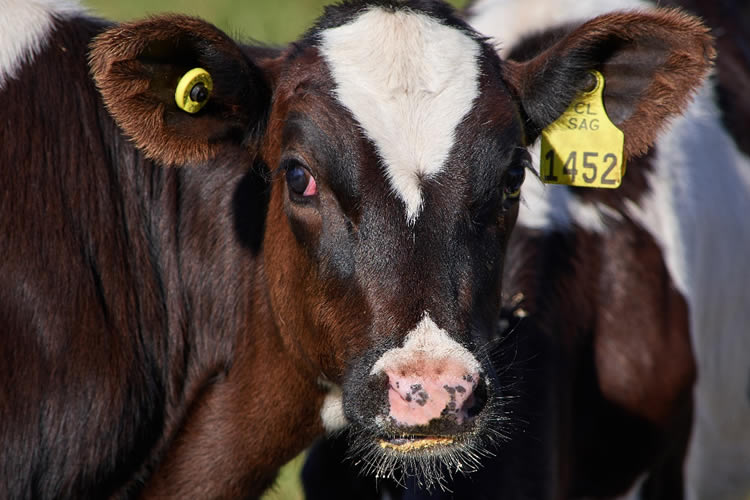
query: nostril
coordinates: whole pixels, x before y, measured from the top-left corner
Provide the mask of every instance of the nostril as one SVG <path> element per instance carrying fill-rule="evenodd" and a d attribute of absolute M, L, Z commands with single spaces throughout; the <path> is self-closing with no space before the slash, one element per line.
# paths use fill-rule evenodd
<path fill-rule="evenodd" d="M 469 418 L 474 418 L 483 410 L 487 402 L 487 387 L 484 379 L 480 377 L 472 394 L 467 400 L 464 405 L 464 408 Z"/>

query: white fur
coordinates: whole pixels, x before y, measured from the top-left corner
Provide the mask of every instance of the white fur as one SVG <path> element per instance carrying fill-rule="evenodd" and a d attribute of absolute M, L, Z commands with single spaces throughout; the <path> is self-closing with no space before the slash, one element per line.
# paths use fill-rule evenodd
<path fill-rule="evenodd" d="M 346 427 L 349 423 L 344 413 L 343 407 L 342 392 L 341 388 L 335 385 L 331 384 L 328 393 L 325 397 L 320 412 L 322 423 L 326 432 L 331 433 L 338 431 Z"/>
<path fill-rule="evenodd" d="M 655 171 L 649 177 L 651 192 L 641 207 L 631 206 L 631 213 L 651 232 L 662 247 L 668 269 L 676 285 L 685 296 L 689 305 L 692 343 L 698 366 L 698 377 L 693 434 L 686 466 L 688 499 L 710 498 L 747 499 L 750 492 L 750 401 L 746 392 L 750 371 L 750 268 L 746 261 L 750 249 L 750 160 L 739 152 L 722 125 L 711 86 L 707 84 L 685 114 L 674 122 L 669 131 L 660 138 Z"/>
<path fill-rule="evenodd" d="M 523 37 L 556 25 L 586 20 L 610 11 L 652 7 L 649 3 L 639 0 L 525 0 L 521 1 L 509 0 L 479 0 L 471 9 L 470 24 L 479 32 L 493 38 L 498 45 L 499 52 L 503 57 L 506 51 Z"/>
<path fill-rule="evenodd" d="M 463 364 L 467 373 L 480 373 L 480 364 L 473 354 L 460 344 L 451 338 L 447 332 L 437 326 L 426 312 L 419 324 L 407 334 L 402 347 L 388 350 L 376 361 L 371 370 L 370 374 L 375 375 L 390 369 L 407 364 L 416 357 L 425 356 L 433 360 L 449 360 Z"/>
<path fill-rule="evenodd" d="M 600 203 L 593 204 L 581 202 L 566 186 L 544 184 L 540 179 L 532 175 L 527 175 L 522 188 L 522 203 L 519 209 L 518 225 L 532 229 L 566 231 L 572 230 L 574 225 L 586 230 L 597 233 L 607 233 L 610 222 L 622 220 L 622 215 L 616 211 Z M 539 141 L 530 150 L 535 170 L 539 173 Z"/>
<path fill-rule="evenodd" d="M 471 109 L 478 94 L 478 66 L 479 44 L 461 31 L 441 24 L 428 16 L 409 11 L 390 11 L 379 8 L 371 8 L 346 25 L 324 31 L 321 35 L 320 50 L 328 64 L 335 82 L 337 98 L 353 115 L 369 139 L 373 141 L 383 163 L 392 189 L 405 202 L 407 222 L 413 225 L 422 208 L 421 178 L 433 176 L 442 169 L 453 147 L 456 127 Z"/>
<path fill-rule="evenodd" d="M 750 401 L 747 394 L 750 375 L 750 266 L 746 261 L 750 251 L 750 159 L 739 152 L 722 125 L 711 85 L 706 85 L 683 116 L 673 121 L 670 128 L 658 141 L 655 169 L 649 176 L 650 193 L 641 205 L 630 204 L 629 212 L 659 243 L 673 282 L 686 299 L 690 310 L 691 339 L 698 367 L 694 426 L 686 466 L 686 493 L 689 500 L 712 498 L 747 500 L 750 496 Z M 510 47 L 522 36 L 560 23 L 586 19 L 608 11 L 647 6 L 639 0 L 527 0 L 521 1 L 479 0 L 470 23 L 482 33 L 496 38 L 504 48 Z M 519 215 L 519 224 L 543 229 L 576 224 L 595 228 L 599 225 L 587 210 L 571 205 L 571 198 L 565 187 L 534 185 L 539 182 L 532 178 L 524 184 L 524 204 Z"/>
<path fill-rule="evenodd" d="M 16 77 L 19 70 L 24 64 L 30 62 L 33 58 L 44 46 L 51 30 L 54 18 L 63 18 L 83 11 L 75 2 L 63 0 L 0 0 L 0 90 L 4 87 L 7 81 Z"/>
<path fill-rule="evenodd" d="M 648 477 L 645 473 L 637 477 L 630 489 L 624 494 L 617 499 L 619 500 L 639 500 L 642 498 L 641 491 L 643 485 Z"/>

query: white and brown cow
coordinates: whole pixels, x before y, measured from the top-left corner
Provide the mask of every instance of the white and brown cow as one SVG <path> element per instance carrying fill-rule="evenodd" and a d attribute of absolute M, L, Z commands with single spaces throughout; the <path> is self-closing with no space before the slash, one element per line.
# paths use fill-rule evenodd
<path fill-rule="evenodd" d="M 577 315 L 578 332 L 565 331 L 570 312 L 558 311 L 557 323 L 547 325 L 551 334 L 557 325 L 568 342 L 592 334 L 593 366 L 581 369 L 596 377 L 604 402 L 642 420 L 641 425 L 651 430 L 652 440 L 639 440 L 636 433 L 608 433 L 623 446 L 614 446 L 601 435 L 589 458 L 598 457 L 583 482 L 596 483 L 617 461 L 607 464 L 601 451 L 648 456 L 650 447 L 666 449 L 658 439 L 677 431 L 687 418 L 684 406 L 693 398 L 689 443 L 684 466 L 686 498 L 746 498 L 750 491 L 750 269 L 743 265 L 743 256 L 750 248 L 750 226 L 744 219 L 750 208 L 750 152 L 741 150 L 746 138 L 730 130 L 738 115 L 750 120 L 748 113 L 722 112 L 718 105 L 728 86 L 713 79 L 702 86 L 693 103 L 665 129 L 648 155 L 631 162 L 623 189 L 613 192 L 595 192 L 542 185 L 531 178 L 524 185 L 524 200 L 516 227 L 530 237 L 544 241 L 542 255 L 524 265 L 509 257 L 516 270 L 544 265 L 561 275 L 555 282 L 540 273 L 538 284 L 530 284 L 519 274 L 507 290 L 512 295 L 515 286 L 529 287 L 532 295 L 543 295 L 536 304 L 543 307 L 551 293 Z M 650 3 L 633 0 L 583 1 L 507 1 L 479 0 L 471 7 L 471 26 L 500 42 L 500 54 L 515 60 L 527 59 L 588 18 L 618 9 L 651 9 Z M 747 60 L 738 59 L 728 43 L 719 54 L 719 70 L 734 66 L 737 79 L 747 79 Z M 584 443 L 603 417 L 593 409 L 577 428 Z M 736 103 L 724 103 L 747 111 L 747 97 L 735 94 Z M 556 243 L 571 257 L 568 264 L 557 259 Z M 683 472 L 683 454 L 672 466 L 672 475 Z M 573 455 L 586 461 L 586 449 Z M 570 286 L 583 275 L 585 284 Z M 654 498 L 674 497 L 663 493 Z M 572 410 L 586 415 L 581 407 Z M 553 290 L 540 286 L 546 282 Z"/>
<path fill-rule="evenodd" d="M 716 75 L 707 83 L 682 117 L 675 119 L 646 154 L 629 159 L 628 172 L 619 190 L 593 190 L 545 185 L 531 176 L 524 184 L 518 222 L 506 254 L 504 340 L 493 361 L 515 397 L 506 407 L 517 423 L 479 473 L 449 483 L 450 493 L 420 491 L 418 484 L 409 483 L 407 491 L 380 481 L 392 498 L 611 498 L 622 495 L 641 498 L 747 498 L 750 488 L 750 340 L 748 326 L 750 276 L 740 263 L 750 246 L 750 227 L 741 220 L 750 208 L 750 146 L 744 130 L 750 121 L 750 100 L 743 94 L 750 84 L 750 54 L 747 49 L 748 24 L 733 4 L 692 1 L 670 2 L 704 15 L 716 29 L 719 51 Z M 519 62 L 530 60 L 552 47 L 587 19 L 617 9 L 650 9 L 648 4 L 629 1 L 523 1 L 484 0 L 472 3 L 466 19 L 481 32 L 491 36 L 504 58 Z M 306 465 L 304 479 L 310 498 L 356 493 L 359 498 L 379 498 L 375 486 L 356 478 L 356 466 L 341 461 L 346 452 L 339 441 L 317 445 Z M 610 85 L 626 99 L 630 89 L 609 78 Z"/>
<path fill-rule="evenodd" d="M 277 467 L 323 431 L 350 427 L 366 468 L 378 475 L 417 474 L 429 487 L 454 472 L 477 467 L 483 451 L 502 435 L 508 392 L 488 354 L 500 312 L 501 278 L 506 244 L 518 214 L 519 188 L 530 165 L 528 146 L 586 84 L 591 68 L 629 89 L 629 95 L 604 94 L 625 134 L 625 155 L 636 156 L 646 150 L 669 118 L 679 114 L 708 71 L 713 53 L 705 28 L 693 18 L 676 12 L 612 15 L 593 20 L 568 33 L 553 48 L 526 62 L 502 61 L 491 46 L 440 1 L 351 0 L 330 8 L 303 38 L 280 51 L 240 45 L 204 21 L 174 14 L 116 26 L 89 17 L 74 4 L 40 0 L 11 0 L 0 11 L 0 228 L 0 358 L 0 443 L 0 489 L 11 498 L 81 498 L 104 497 L 237 498 L 257 495 L 270 483 Z M 204 107 L 191 114 L 176 105 L 175 90 L 185 73 L 202 67 L 214 82 L 189 94 Z"/>

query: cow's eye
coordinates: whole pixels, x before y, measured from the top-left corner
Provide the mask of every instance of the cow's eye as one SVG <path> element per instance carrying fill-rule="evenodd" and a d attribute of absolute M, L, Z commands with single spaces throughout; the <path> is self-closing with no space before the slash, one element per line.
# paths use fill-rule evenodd
<path fill-rule="evenodd" d="M 525 178 L 525 173 L 527 169 L 531 169 L 531 157 L 528 151 L 524 149 L 518 149 L 518 154 L 515 160 L 508 169 L 505 174 L 503 185 L 503 208 L 508 209 L 520 199 L 521 188 Z"/>
<path fill-rule="evenodd" d="M 315 180 L 306 167 L 302 165 L 299 161 L 293 160 L 287 160 L 282 165 L 285 172 L 286 182 L 291 195 L 294 197 L 300 197 L 307 198 L 317 195 L 317 185 Z"/>
<path fill-rule="evenodd" d="M 518 165 L 510 168 L 506 173 L 504 187 L 504 203 L 507 205 L 519 199 L 520 195 L 521 187 L 525 178 L 525 165 Z"/>

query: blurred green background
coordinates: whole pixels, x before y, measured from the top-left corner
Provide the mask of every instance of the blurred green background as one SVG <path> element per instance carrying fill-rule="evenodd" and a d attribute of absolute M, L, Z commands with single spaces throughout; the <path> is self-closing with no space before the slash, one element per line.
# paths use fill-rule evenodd
<path fill-rule="evenodd" d="M 165 12 L 174 12 L 194 15 L 210 21 L 238 40 L 246 42 L 254 40 L 272 44 L 280 44 L 294 40 L 305 31 L 322 12 L 324 5 L 333 3 L 333 0 L 131 0 L 81 0 L 95 15 L 114 20 L 122 21 Z M 283 468 L 275 485 L 264 495 L 263 500 L 299 500 L 304 499 L 299 481 L 299 473 L 304 457 L 300 455 Z M 469 0 L 447 0 L 456 7 L 463 7 Z"/>
<path fill-rule="evenodd" d="M 305 31 L 322 12 L 324 5 L 334 3 L 332 0 L 142 0 L 80 0 L 96 14 L 114 20 L 126 20 L 162 12 L 176 12 L 198 16 L 210 21 L 240 40 L 247 41 L 252 39 L 274 44 L 284 43 L 292 40 Z M 466 4 L 468 0 L 447 0 L 455 6 L 460 7 Z"/>

